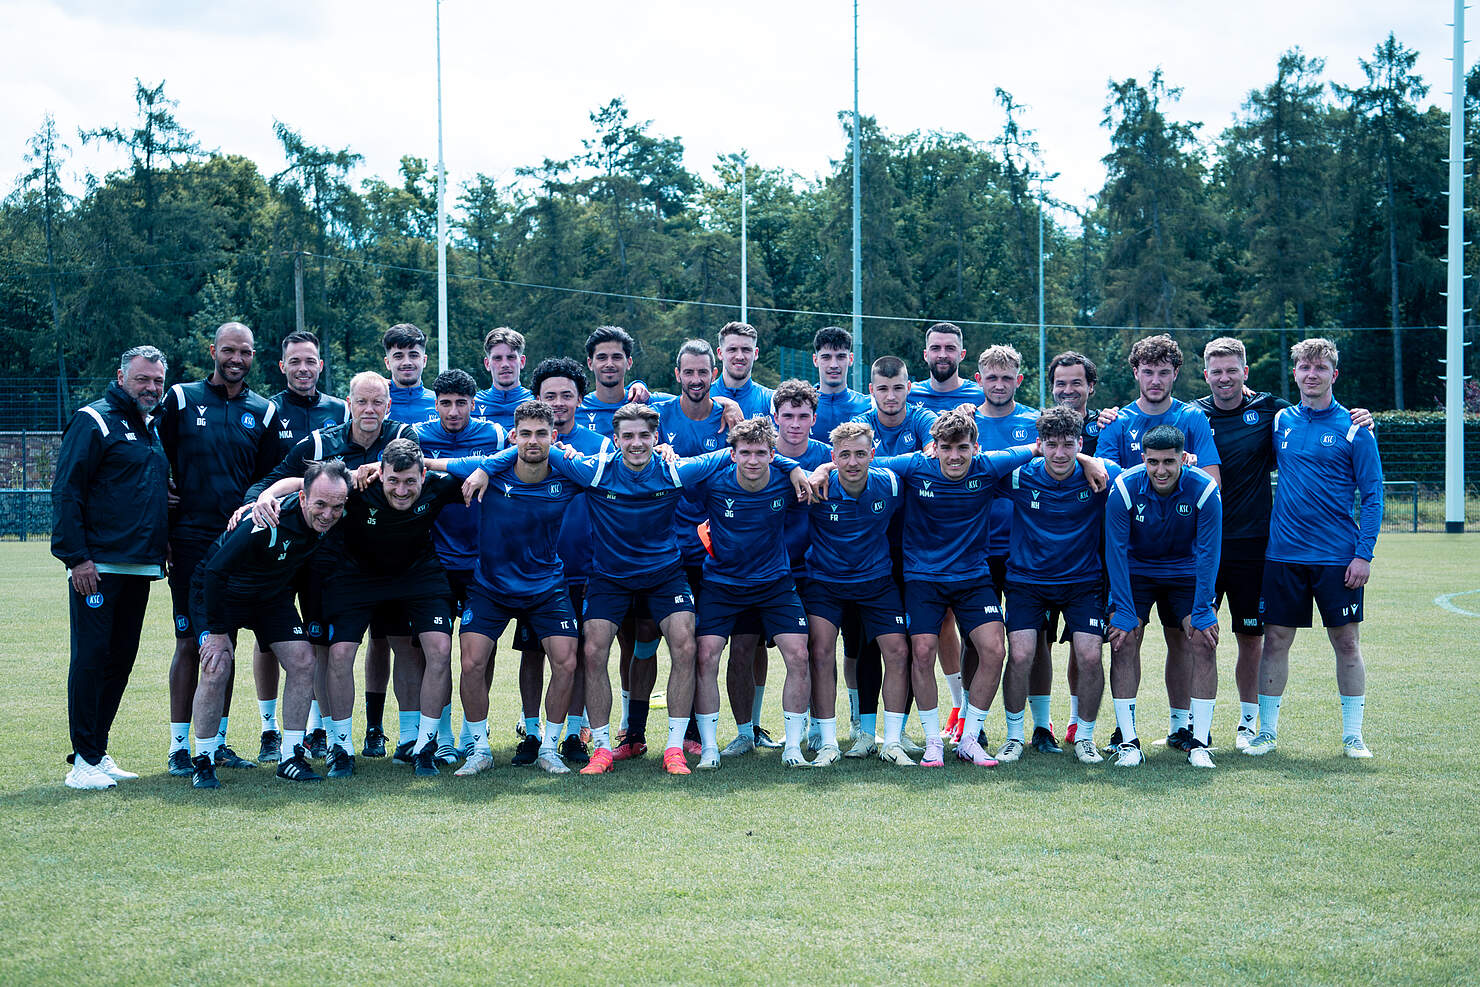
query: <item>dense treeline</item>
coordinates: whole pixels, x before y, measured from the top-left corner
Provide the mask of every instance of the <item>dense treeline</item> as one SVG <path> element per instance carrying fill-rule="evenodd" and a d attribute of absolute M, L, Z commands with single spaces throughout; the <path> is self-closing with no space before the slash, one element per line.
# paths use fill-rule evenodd
<path fill-rule="evenodd" d="M 1307 328 L 1380 327 L 1343 335 L 1343 388 L 1373 407 L 1432 407 L 1441 395 L 1442 332 L 1445 310 L 1447 112 L 1419 108 L 1428 88 L 1413 72 L 1415 54 L 1390 36 L 1361 64 L 1366 84 L 1350 89 L 1323 82 L 1324 62 L 1295 48 L 1280 58 L 1268 85 L 1250 92 L 1233 125 L 1215 135 L 1175 118 L 1179 91 L 1160 74 L 1111 82 L 1106 93 L 1107 183 L 1090 205 L 1053 203 L 1043 218 L 1049 347 L 1079 346 L 1111 366 L 1101 397 L 1124 401 L 1130 386 L 1120 359 L 1141 328 L 1283 330 L 1245 333 L 1258 384 L 1279 388 L 1281 344 Z M 369 366 L 382 328 L 406 320 L 435 331 L 435 173 L 423 159 L 405 156 L 395 179 L 362 178 L 354 149 L 322 147 L 284 121 L 275 125 L 288 167 L 266 176 L 247 158 L 201 148 L 161 84 L 137 84 L 137 120 L 73 133 L 47 116 L 24 150 L 30 170 L 0 207 L 0 334 L 15 377 L 102 376 L 122 347 L 147 340 L 167 350 L 175 377 L 203 371 L 205 334 L 222 320 L 240 318 L 274 341 L 295 325 L 295 264 L 301 264 L 305 321 L 326 339 L 331 368 Z M 581 154 L 531 165 L 503 184 L 481 174 L 449 190 L 451 363 L 476 369 L 482 332 L 505 323 L 528 334 L 531 358 L 577 352 L 588 329 L 609 321 L 632 328 L 643 344 L 638 373 L 661 380 L 678 341 L 735 318 L 739 287 L 740 168 L 747 168 L 750 318 L 770 345 L 806 347 L 814 330 L 850 310 L 851 114 L 840 114 L 839 159 L 816 180 L 726 158 L 708 182 L 685 166 L 681 139 L 661 136 L 617 99 L 596 110 Z M 917 355 L 922 319 L 1024 324 L 967 326 L 969 346 L 1005 340 L 1036 356 L 1039 197 L 1048 165 L 1013 94 L 997 90 L 1007 125 L 989 142 L 956 133 L 890 133 L 869 117 L 862 121 L 863 312 L 885 318 L 866 322 L 869 350 Z M 130 168 L 87 179 L 79 198 L 61 182 L 72 140 L 108 142 L 129 154 Z M 279 386 L 265 359 L 256 373 L 263 388 Z M 1185 332 L 1184 348 L 1197 349 L 1210 332 Z M 1480 95 L 1480 69 L 1468 77 L 1471 106 Z M 774 378 L 776 362 L 767 358 L 757 376 Z M 1471 179 L 1466 201 L 1480 201 L 1480 184 Z"/>

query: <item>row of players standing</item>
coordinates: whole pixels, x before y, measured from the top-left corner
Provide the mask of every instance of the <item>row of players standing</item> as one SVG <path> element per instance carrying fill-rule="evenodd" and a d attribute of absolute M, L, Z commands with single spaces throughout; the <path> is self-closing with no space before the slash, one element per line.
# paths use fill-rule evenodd
<path fill-rule="evenodd" d="M 217 369 L 209 380 L 190 385 L 176 385 L 165 403 L 160 436 L 166 448 L 174 451 L 171 458 L 182 503 L 171 532 L 172 586 L 176 599 L 177 629 L 181 640 L 172 669 L 172 768 L 189 719 L 174 698 L 184 692 L 187 709 L 189 693 L 182 686 L 192 667 L 190 651 L 198 630 L 190 626 L 189 569 L 184 565 L 208 538 L 210 529 L 240 501 L 240 494 L 230 490 L 241 474 L 260 475 L 263 465 L 282 451 L 280 446 L 264 456 L 265 442 L 252 449 L 250 442 L 224 443 L 208 438 L 212 422 L 217 419 L 224 434 L 252 434 L 259 423 L 265 430 L 276 424 L 277 440 L 291 442 L 290 417 L 300 416 L 306 425 L 325 424 L 345 414 L 344 409 L 335 407 L 334 399 L 315 394 L 316 371 L 294 370 L 295 352 L 310 341 L 291 338 L 285 342 L 283 367 L 291 386 L 269 404 L 240 386 L 251 361 L 251 339 L 243 326 L 223 326 L 212 350 Z M 887 359 L 874 366 L 873 392 L 878 405 L 871 407 L 868 399 L 847 390 L 845 385 L 851 342 L 843 330 L 830 328 L 818 333 L 815 358 L 820 378 L 815 433 L 826 435 L 832 425 L 859 415 L 872 416 L 881 452 L 890 452 L 890 444 L 918 448 L 928 441 L 924 406 L 931 404 L 943 409 L 962 404 L 979 404 L 985 413 L 978 416 L 987 448 L 994 444 L 986 435 L 988 428 L 1017 442 L 1027 437 L 1032 425 L 1031 414 L 1013 401 L 1012 393 L 1021 379 L 1016 366 L 1003 363 L 999 347 L 997 360 L 985 360 L 980 378 L 986 386 L 986 393 L 961 379 L 957 373 L 962 353 L 959 329 L 943 324 L 928 331 L 925 355 L 931 370 L 930 380 L 910 387 L 901 361 L 895 374 Z M 722 443 L 719 413 L 709 400 L 710 382 L 714 396 L 740 403 L 742 412 L 764 414 L 771 410 L 769 394 L 749 379 L 749 368 L 756 354 L 754 330 L 735 324 L 721 331 L 720 348 L 724 364 L 720 379 L 714 382 L 713 356 L 696 350 L 686 368 L 685 354 L 680 354 L 677 372 L 681 393 L 678 399 L 666 405 L 662 430 L 680 452 L 699 452 Z M 425 361 L 424 344 L 415 328 L 401 325 L 387 333 L 387 365 L 393 376 L 391 421 L 369 407 L 360 417 L 320 433 L 313 459 L 342 455 L 349 461 L 375 459 L 386 443 L 406 430 L 395 418 L 435 417 L 424 405 L 437 400 L 420 386 L 420 374 Z M 594 333 L 587 347 L 588 363 L 596 378 L 595 392 L 585 397 L 580 413 L 589 424 L 610 431 L 610 416 L 628 397 L 623 388 L 625 371 L 631 364 L 631 340 L 624 332 L 609 327 Z M 518 386 L 523 339 L 507 330 L 495 330 L 489 337 L 487 365 L 494 376 L 493 387 L 474 396 L 473 405 L 485 415 L 508 413 L 531 393 Z M 1170 399 L 1170 384 L 1181 358 L 1168 339 L 1174 358 L 1140 362 L 1157 365 L 1162 378 L 1161 387 L 1136 365 L 1137 378 L 1142 384 L 1141 402 L 1124 413 L 1121 432 L 1130 435 L 1129 452 L 1136 453 L 1137 417 L 1181 419 L 1188 409 Z M 1072 353 L 1056 359 L 1052 368 L 1056 398 L 1075 406 L 1085 417 L 1085 438 L 1093 443 L 1098 426 L 1084 406 L 1094 386 L 1094 364 Z M 446 454 L 482 451 L 457 441 L 446 416 L 440 425 L 423 426 L 420 439 L 430 452 Z M 379 727 L 377 709 L 384 710 L 384 678 L 377 685 L 373 657 L 367 669 L 367 713 L 372 723 L 366 739 L 367 752 Z M 229 764 L 238 759 L 217 739 L 225 729 L 201 738 L 203 717 L 197 704 L 197 758 L 201 753 L 202 739 L 210 760 Z M 350 698 L 339 697 L 333 705 L 340 716 L 328 718 L 336 733 L 337 747 L 348 748 L 349 703 L 353 693 L 350 677 Z M 1195 426 L 1199 416 L 1194 411 L 1185 415 L 1194 424 L 1186 429 L 1193 450 L 1205 465 L 1212 465 L 1218 451 L 1211 444 L 1199 449 L 1205 435 Z M 1270 404 L 1267 394 L 1248 402 L 1238 393 L 1237 408 L 1231 409 L 1246 425 L 1260 424 L 1249 419 L 1260 403 Z M 818 456 L 814 450 L 800 450 L 794 427 L 789 442 L 785 408 L 777 409 L 783 445 Z M 1002 527 L 994 518 L 991 551 L 994 569 L 1000 569 L 1006 545 L 996 542 Z M 438 541 L 439 554 L 450 571 L 465 571 L 467 560 L 450 561 L 443 538 Z M 696 537 L 685 538 L 685 562 L 702 560 Z M 440 654 L 423 662 L 428 671 L 435 665 L 446 668 L 446 656 Z M 941 657 L 950 683 L 956 688 L 947 648 Z M 1219 384 L 1215 382 L 1209 410 L 1230 410 L 1218 407 Z M 421 724 L 424 728 L 432 702 L 422 702 Z M 321 682 L 315 692 L 321 697 L 335 690 Z M 1012 740 L 1014 710 L 1008 709 L 1009 745 Z M 89 762 L 100 746 L 95 740 L 85 752 Z M 1244 733 L 1251 718 L 1246 707 L 1239 734 Z M 1249 619 L 1235 612 L 1235 622 L 1247 628 Z M 1268 484 L 1265 478 L 1263 515 L 1268 518 L 1267 496 Z M 568 428 L 559 429 L 567 439 L 574 427 L 567 413 Z M 258 663 L 259 695 L 263 690 L 262 662 Z M 1034 696 L 1035 723 L 1046 724 L 1046 717 L 1040 718 Z M 199 450 L 188 446 L 191 439 L 204 440 Z M 731 692 L 734 701 L 735 666 L 732 661 Z M 693 531 L 692 524 L 680 524 L 680 532 Z M 402 745 L 408 732 L 403 712 Z M 85 749 L 79 742 L 74 728 L 74 749 Z M 1259 514 L 1257 502 L 1252 511 L 1241 512 L 1246 516 Z M 447 448 L 435 448 L 438 437 L 447 443 Z M 1021 725 L 1022 703 L 1018 702 L 1017 721 Z M 855 708 L 855 736 L 859 735 L 858 714 Z M 316 344 L 311 360 L 299 361 L 317 363 Z M 1240 683 L 1242 695 L 1245 677 L 1241 667 Z M 466 674 L 463 701 L 467 709 Z M 1209 382 L 1215 381 L 1211 360 Z M 106 725 L 101 746 L 106 750 Z M 1257 427 L 1243 430 L 1256 435 Z M 300 466 L 310 457 L 299 456 Z M 1173 696 L 1174 717 L 1178 700 Z M 313 422 L 315 410 L 322 418 Z M 909 401 L 899 401 L 908 392 Z M 482 697 L 486 708 L 486 687 Z M 1259 501 L 1257 489 L 1252 500 Z M 623 671 L 630 669 L 624 660 Z M 1116 434 L 1112 425 L 1108 434 Z"/>

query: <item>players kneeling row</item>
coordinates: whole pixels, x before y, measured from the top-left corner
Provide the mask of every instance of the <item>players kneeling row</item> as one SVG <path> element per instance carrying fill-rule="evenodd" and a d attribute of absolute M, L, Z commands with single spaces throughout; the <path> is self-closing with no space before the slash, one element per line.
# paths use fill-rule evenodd
<path fill-rule="evenodd" d="M 462 698 L 474 745 L 460 776 L 492 766 L 487 736 L 487 662 L 510 620 L 524 620 L 550 656 L 551 680 L 540 766 L 557 774 L 569 771 L 554 747 L 570 701 L 579 642 L 585 660 L 586 706 L 596 747 L 582 773 L 611 771 L 609 651 L 619 625 L 642 604 L 665 636 L 672 659 L 668 688 L 669 734 L 662 765 L 670 774 L 689 774 L 684 738 L 692 715 L 699 735 L 698 768 L 719 768 L 717 667 L 725 642 L 746 618 L 773 641 L 785 662 L 783 764 L 800 768 L 836 763 L 834 650 L 841 626 L 856 620 L 883 658 L 884 729 L 878 743 L 854 743 L 889 763 L 941 768 L 945 754 L 936 695 L 937 629 L 951 612 L 979 655 L 956 757 L 977 766 L 996 765 L 978 738 L 1000 681 L 1010 736 L 998 757 L 1017 759 L 1029 663 L 1050 614 L 1062 616 L 1077 672 L 1079 723 L 1074 752 L 1082 763 L 1100 762 L 1093 731 L 1104 682 L 1100 656 L 1106 629 L 1101 533 L 1104 529 L 1114 615 L 1109 624 L 1120 766 L 1141 763 L 1133 716 L 1140 632 L 1153 604 L 1194 639 L 1194 766 L 1212 767 L 1206 748 L 1215 680 L 1211 573 L 1218 571 L 1219 498 L 1210 477 L 1182 464 L 1182 435 L 1176 428 L 1155 428 L 1144 437 L 1147 464 L 1127 471 L 1080 453 L 1081 420 L 1068 408 L 1051 409 L 1038 418 L 1039 443 L 983 454 L 972 415 L 947 411 L 933 424 L 931 452 L 876 458 L 871 427 L 852 421 L 833 429 L 831 456 L 810 474 L 778 452 L 770 420 L 754 418 L 730 429 L 730 448 L 680 461 L 657 454 L 658 412 L 634 403 L 613 415 L 616 450 L 583 457 L 551 445 L 556 431 L 550 406 L 529 400 L 515 411 L 513 447 L 488 458 L 425 461 L 414 441 L 388 443 L 382 461 L 352 476 L 340 462 L 312 463 L 300 481 L 278 481 L 279 507 L 223 534 L 197 572 L 192 598 L 202 635 L 193 784 L 216 788 L 213 750 L 238 630 L 248 628 L 272 649 L 285 670 L 283 780 L 317 781 L 303 745 L 317 659 L 333 725 L 327 768 L 331 778 L 354 773 L 348 730 L 356 653 L 374 608 L 393 601 L 403 608 L 425 656 L 421 733 L 410 754 L 419 774 L 436 774 L 436 717 L 450 688 L 451 589 L 431 546 L 431 524 L 444 505 L 479 502 L 479 561 L 461 607 Z M 295 577 L 337 523 L 338 569 L 322 582 L 329 648 L 317 658 L 293 603 Z M 561 522 L 574 497 L 584 493 L 591 524 L 593 563 L 581 620 L 575 613 L 557 549 Z M 986 560 L 985 524 L 994 497 L 1011 501 L 1015 515 L 1006 575 L 1006 621 Z M 674 515 L 682 498 L 698 504 L 707 518 L 708 559 L 686 575 L 675 537 Z M 785 538 L 787 514 L 805 511 L 809 539 L 803 576 L 795 580 Z M 927 740 L 919 763 L 906 752 L 903 731 L 911 685 Z M 815 761 L 800 748 L 809 711 L 824 726 Z"/>

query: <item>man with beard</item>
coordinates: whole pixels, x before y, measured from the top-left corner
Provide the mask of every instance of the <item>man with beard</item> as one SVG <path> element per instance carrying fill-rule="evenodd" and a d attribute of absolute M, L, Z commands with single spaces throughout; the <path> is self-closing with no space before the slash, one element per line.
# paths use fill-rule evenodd
<path fill-rule="evenodd" d="M 65 784 L 79 790 L 101 790 L 138 776 L 119 767 L 107 752 L 109 734 L 137 654 L 151 581 L 163 578 L 168 536 L 167 500 L 169 465 L 151 416 L 163 392 L 167 365 L 163 354 L 153 346 L 136 346 L 122 353 L 116 380 L 101 399 L 81 408 L 72 418 L 63 436 L 52 483 L 52 554 L 68 567 L 71 658 L 68 679 L 68 719 L 73 753 Z"/>
<path fill-rule="evenodd" d="M 214 365 L 210 376 L 200 381 L 173 385 L 161 403 L 158 425 L 160 438 L 170 462 L 177 502 L 171 516 L 169 580 L 174 608 L 176 643 L 169 674 L 171 744 L 168 759 L 171 775 L 191 775 L 190 732 L 191 705 L 198 679 L 199 653 L 197 645 L 199 630 L 190 622 L 190 585 L 199 562 L 226 525 L 248 486 L 268 472 L 276 455 L 276 405 L 245 386 L 255 355 L 253 332 L 242 323 L 228 322 L 217 328 L 209 351 Z M 221 743 L 215 746 L 217 762 L 232 768 L 255 767 L 225 744 L 226 714 L 220 719 Z M 232 686 L 228 680 L 223 709 L 229 715 Z"/>
<path fill-rule="evenodd" d="M 930 377 L 913 385 L 908 400 L 936 413 L 959 408 L 963 405 L 980 405 L 984 400 L 983 390 L 977 384 L 962 379 L 958 371 L 965 354 L 963 333 L 957 325 L 943 322 L 933 325 L 926 331 L 923 355 Z"/>
<path fill-rule="evenodd" d="M 277 407 L 277 461 L 286 455 L 296 443 L 314 430 L 344 423 L 350 415 L 345 401 L 319 391 L 318 385 L 323 368 L 318 337 L 305 329 L 291 333 L 283 339 L 279 370 L 285 377 L 287 387 L 270 398 Z M 253 670 L 262 722 L 262 732 L 258 762 L 271 763 L 279 761 L 282 737 L 277 725 L 278 659 L 258 641 L 253 656 Z M 322 613 L 322 587 L 308 566 L 299 571 L 297 587 L 299 609 L 310 643 L 317 649 L 325 649 L 327 640 Z M 308 731 L 323 727 L 317 699 L 310 704 Z"/>

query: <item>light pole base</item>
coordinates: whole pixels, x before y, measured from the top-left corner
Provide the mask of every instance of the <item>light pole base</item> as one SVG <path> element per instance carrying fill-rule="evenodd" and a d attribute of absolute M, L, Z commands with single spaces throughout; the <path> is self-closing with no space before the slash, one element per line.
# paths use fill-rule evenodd
<path fill-rule="evenodd" d="M 1446 521 L 1445 533 L 1456 534 L 1464 533 L 1465 529 L 1465 521 Z"/>

